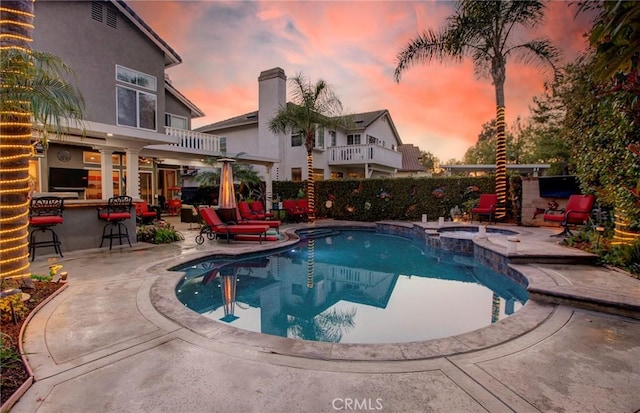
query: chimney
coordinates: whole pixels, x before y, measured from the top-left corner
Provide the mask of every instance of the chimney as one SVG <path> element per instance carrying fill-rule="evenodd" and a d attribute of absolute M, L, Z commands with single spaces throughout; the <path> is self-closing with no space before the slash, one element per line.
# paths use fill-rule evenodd
<path fill-rule="evenodd" d="M 259 84 L 259 106 L 258 111 L 259 143 L 259 153 L 264 156 L 276 158 L 279 158 L 278 138 L 270 131 L 268 126 L 271 119 L 274 117 L 278 110 L 286 104 L 286 75 L 282 68 L 277 67 L 262 72 L 258 78 Z"/>

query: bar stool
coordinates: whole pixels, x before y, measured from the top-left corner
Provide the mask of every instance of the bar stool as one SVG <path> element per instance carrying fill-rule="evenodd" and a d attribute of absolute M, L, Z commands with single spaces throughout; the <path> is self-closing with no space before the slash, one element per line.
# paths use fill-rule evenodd
<path fill-rule="evenodd" d="M 129 237 L 127 226 L 122 222 L 131 218 L 131 209 L 133 205 L 132 197 L 128 196 L 117 196 L 115 197 L 109 198 L 107 206 L 104 208 L 98 208 L 98 218 L 107 222 L 103 229 L 103 232 L 100 247 L 102 247 L 105 239 L 109 239 L 111 251 L 113 239 L 120 239 L 120 245 L 122 245 L 122 239 L 126 238 L 130 246 L 132 246 Z M 109 228 L 109 234 L 107 234 L 107 228 Z M 113 232 L 117 227 L 117 233 Z"/>
<path fill-rule="evenodd" d="M 30 234 L 29 239 L 29 252 L 31 256 L 31 262 L 35 257 L 35 249 L 42 247 L 53 247 L 56 253 L 63 257 L 60 247 L 61 243 L 57 234 L 51 227 L 63 223 L 62 212 L 64 208 L 64 201 L 61 197 L 45 196 L 47 197 L 33 198 L 30 201 L 29 218 L 29 224 L 33 229 Z M 36 241 L 36 231 L 51 232 L 51 240 Z"/>

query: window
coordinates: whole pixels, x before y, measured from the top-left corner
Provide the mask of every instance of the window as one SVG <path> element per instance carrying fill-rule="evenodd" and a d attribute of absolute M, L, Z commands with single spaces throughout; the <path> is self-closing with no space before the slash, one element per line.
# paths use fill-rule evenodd
<path fill-rule="evenodd" d="M 300 168 L 293 168 L 291 169 L 292 181 L 295 182 L 301 182 L 302 180 L 302 169 Z"/>
<path fill-rule="evenodd" d="M 340 179 L 344 177 L 343 172 L 332 172 L 331 175 L 331 179 Z"/>
<path fill-rule="evenodd" d="M 331 139 L 331 146 L 336 146 L 337 144 L 337 142 L 336 131 L 332 131 L 334 130 L 330 131 L 329 132 Z"/>
<path fill-rule="evenodd" d="M 86 164 L 101 164 L 101 155 L 99 152 L 87 151 L 83 151 L 83 162 Z"/>
<path fill-rule="evenodd" d="M 351 134 L 347 135 L 347 144 L 350 145 L 359 145 L 361 142 L 361 138 L 360 134 Z"/>
<path fill-rule="evenodd" d="M 121 82 L 127 83 L 133 85 L 153 91 L 157 91 L 157 83 L 155 77 L 141 72 L 118 65 L 116 65 L 116 79 Z"/>
<path fill-rule="evenodd" d="M 227 152 L 227 138 L 225 137 L 220 137 L 219 142 L 220 148 L 220 152 L 225 153 Z"/>
<path fill-rule="evenodd" d="M 325 132 L 324 127 L 320 126 L 316 128 L 315 145 L 316 148 L 325 148 L 324 137 Z"/>
<path fill-rule="evenodd" d="M 166 115 L 165 113 L 165 126 L 186 130 L 188 129 L 187 123 L 187 118 L 185 117 L 175 115 L 167 113 Z"/>
<path fill-rule="evenodd" d="M 121 126 L 127 126 L 144 129 L 152 130 L 156 130 L 156 97 L 155 95 L 127 88 L 121 86 L 117 86 L 117 124 Z"/>
<path fill-rule="evenodd" d="M 85 195 L 86 199 L 102 199 L 102 189 L 101 174 L 101 170 L 88 170 L 88 185 L 85 191 Z"/>
<path fill-rule="evenodd" d="M 320 181 L 324 180 L 324 169 L 316 168 L 314 168 L 313 173 L 313 177 L 314 181 Z"/>
<path fill-rule="evenodd" d="M 293 147 L 297 147 L 302 146 L 303 141 L 301 133 L 298 133 L 291 136 L 291 146 Z"/>

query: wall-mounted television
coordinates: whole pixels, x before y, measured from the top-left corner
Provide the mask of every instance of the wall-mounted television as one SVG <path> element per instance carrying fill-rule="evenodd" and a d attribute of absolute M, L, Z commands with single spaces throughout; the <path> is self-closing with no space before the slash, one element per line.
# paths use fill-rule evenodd
<path fill-rule="evenodd" d="M 49 170 L 49 186 L 51 190 L 54 190 L 62 188 L 86 188 L 88 185 L 88 170 L 82 169 L 59 168 L 51 167 Z"/>
<path fill-rule="evenodd" d="M 572 195 L 581 193 L 578 180 L 576 176 L 544 176 L 539 178 L 539 196 L 545 198 L 568 198 Z"/>

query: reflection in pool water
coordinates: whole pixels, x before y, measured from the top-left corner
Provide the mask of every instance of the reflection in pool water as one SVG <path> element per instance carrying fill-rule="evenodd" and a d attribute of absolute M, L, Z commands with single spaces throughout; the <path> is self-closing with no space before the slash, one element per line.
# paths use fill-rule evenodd
<path fill-rule="evenodd" d="M 259 255 L 254 254 L 231 260 L 227 257 L 215 257 L 178 267 L 187 274 L 176 288 L 178 298 L 189 308 L 205 316 L 242 329 L 284 337 L 317 341 L 355 343 L 392 343 L 427 340 L 460 334 L 487 326 L 517 310 L 528 298 L 525 288 L 508 278 L 474 262 L 473 256 L 455 255 L 405 238 L 364 230 L 340 230 L 309 231 L 299 243 L 286 249 Z"/>

